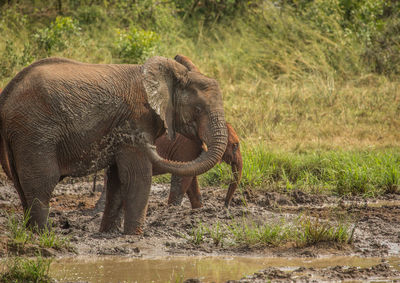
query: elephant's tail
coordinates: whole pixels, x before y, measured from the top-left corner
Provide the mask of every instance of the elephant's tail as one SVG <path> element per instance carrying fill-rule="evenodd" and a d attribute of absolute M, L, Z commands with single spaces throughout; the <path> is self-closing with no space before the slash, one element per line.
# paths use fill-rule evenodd
<path fill-rule="evenodd" d="M 1 134 L 2 131 L 1 126 L 1 119 L 0 121 L 0 160 L 3 170 L 9 179 L 12 179 L 11 172 L 9 164 L 9 160 L 7 154 L 6 143 Z M 0 89 L 0 95 L 2 95 L 2 89 Z"/>
<path fill-rule="evenodd" d="M 10 166 L 10 161 L 8 157 L 6 143 L 0 133 L 0 160 L 3 170 L 9 179 L 13 180 Z"/>
<path fill-rule="evenodd" d="M 3 137 L 1 133 L 2 133 L 1 124 L 2 126 L 1 120 L 0 118 L 0 160 L 3 170 L 9 179 L 13 179 L 12 176 L 9 163 L 8 153 L 7 149 L 6 142 Z M 2 95 L 2 89 L 0 89 L 0 95 Z"/>
<path fill-rule="evenodd" d="M 9 179 L 13 181 L 15 187 L 20 197 L 23 207 L 27 207 L 27 203 L 23 192 L 20 183 L 16 169 L 15 163 L 11 149 L 11 148 L 4 135 L 3 136 L 2 122 L 0 117 L 0 162 L 3 170 Z M 0 89 L 0 97 L 4 96 L 4 92 Z"/>
<path fill-rule="evenodd" d="M 27 208 L 27 202 L 21 186 L 17 172 L 15 163 L 12 151 L 9 145 L 2 134 L 1 133 L 1 128 L 0 131 L 0 160 L 3 170 L 9 179 L 13 181 L 15 187 L 20 197 L 20 199 L 24 208 Z M 0 124 L 1 126 L 1 122 L 0 120 Z"/>

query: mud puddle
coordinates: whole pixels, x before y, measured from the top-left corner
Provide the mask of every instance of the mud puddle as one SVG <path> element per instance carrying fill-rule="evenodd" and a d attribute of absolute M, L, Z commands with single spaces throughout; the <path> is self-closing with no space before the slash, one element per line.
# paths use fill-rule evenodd
<path fill-rule="evenodd" d="M 191 282 L 224 282 L 243 279 L 242 281 L 255 279 L 267 271 L 274 270 L 273 274 L 269 274 L 266 280 L 290 279 L 294 281 L 340 279 L 328 273 L 340 269 L 362 273 L 363 270 L 370 270 L 379 266 L 384 266 L 384 269 L 394 269 L 393 273 L 378 274 L 368 279 L 381 280 L 391 280 L 400 279 L 400 276 L 396 276 L 396 271 L 400 271 L 400 257 L 394 257 L 383 259 L 377 257 L 365 258 L 352 256 L 346 257 L 339 256 L 318 258 L 314 259 L 292 258 L 229 257 L 216 256 L 212 257 L 166 257 L 143 259 L 111 256 L 95 258 L 83 257 L 65 258 L 55 261 L 51 266 L 51 276 L 61 282 L 81 281 L 88 282 L 180 282 L 190 279 L 198 279 Z M 354 278 L 348 276 L 349 280 Z"/>

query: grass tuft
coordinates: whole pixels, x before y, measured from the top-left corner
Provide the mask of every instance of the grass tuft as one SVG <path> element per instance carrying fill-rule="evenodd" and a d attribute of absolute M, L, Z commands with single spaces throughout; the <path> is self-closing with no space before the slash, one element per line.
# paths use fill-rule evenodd
<path fill-rule="evenodd" d="M 23 250 L 26 244 L 31 244 L 38 247 L 37 248 L 39 252 L 41 248 L 52 248 L 60 250 L 64 248 L 69 249 L 70 247 L 70 243 L 68 238 L 58 235 L 52 230 L 46 227 L 46 228 L 42 230 L 32 229 L 27 226 L 29 219 L 29 213 L 26 213 L 21 219 L 16 213 L 12 213 L 7 215 L 7 226 L 9 238 L 10 239 L 9 244 L 17 247 L 18 251 Z"/>
<path fill-rule="evenodd" d="M 189 241 L 195 245 L 198 245 L 204 242 L 206 234 L 208 229 L 199 221 L 197 225 L 193 227 L 192 228 L 189 234 Z"/>
<path fill-rule="evenodd" d="M 318 219 L 303 218 L 300 221 L 298 225 L 299 229 L 297 230 L 296 241 L 297 246 L 309 246 L 314 245 L 318 243 L 325 242 L 330 242 L 342 244 L 347 244 L 352 242 L 353 232 L 348 224 L 340 223 L 336 223 L 333 225 L 328 222 L 323 222 Z"/>
<path fill-rule="evenodd" d="M 282 220 L 278 223 L 261 223 L 245 218 L 239 219 L 233 219 L 228 223 L 222 223 L 218 222 L 210 226 L 206 226 L 200 222 L 189 232 L 188 241 L 196 245 L 200 245 L 204 243 L 211 243 L 217 246 L 231 245 L 229 246 L 275 247 L 287 244 L 292 244 L 298 247 L 302 247 L 314 245 L 325 242 L 330 243 L 336 243 L 342 245 L 349 244 L 352 242 L 355 226 L 351 230 L 350 224 L 341 222 L 324 222 L 317 219 L 304 216 L 292 222 Z"/>
<path fill-rule="evenodd" d="M 26 213 L 22 219 L 19 217 L 14 213 L 8 214 L 7 212 L 7 228 L 9 232 L 9 239 L 10 237 L 12 243 L 18 246 L 24 248 L 25 244 L 29 242 L 33 239 L 33 235 L 32 231 L 26 228 L 29 220 L 29 213 Z"/>
<path fill-rule="evenodd" d="M 49 270 L 52 259 L 39 256 L 34 259 L 25 258 L 19 257 L 8 258 L 5 263 L 6 263 L 6 271 L 0 275 L 0 282 L 40 282 L 42 283 L 53 282 L 49 276 Z"/>

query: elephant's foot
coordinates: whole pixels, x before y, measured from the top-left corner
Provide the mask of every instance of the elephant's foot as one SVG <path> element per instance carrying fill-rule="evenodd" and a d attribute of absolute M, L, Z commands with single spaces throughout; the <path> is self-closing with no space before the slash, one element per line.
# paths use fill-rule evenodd
<path fill-rule="evenodd" d="M 192 209 L 195 209 L 203 207 L 203 205 L 201 197 L 199 198 L 201 199 L 192 200 L 191 198 L 191 203 Z"/>
<path fill-rule="evenodd" d="M 28 217 L 27 225 L 31 228 L 36 231 L 42 231 L 50 228 L 47 222 L 49 213 L 49 209 L 48 205 L 43 204 L 40 200 L 36 199 L 35 199 L 32 203 L 30 207 L 31 208 L 26 211 L 25 212 L 25 217 Z"/>
<path fill-rule="evenodd" d="M 124 234 L 131 235 L 142 235 L 143 233 L 143 224 L 136 222 L 132 223 L 124 223 Z"/>
<path fill-rule="evenodd" d="M 114 232 L 118 232 L 120 228 L 120 226 L 116 225 L 101 225 L 99 231 L 99 232 L 106 233 Z"/>
<path fill-rule="evenodd" d="M 100 226 L 99 232 L 105 232 L 107 233 L 112 232 L 118 232 L 121 227 L 121 222 L 117 223 L 116 222 L 112 223 L 104 223 L 102 222 Z"/>
<path fill-rule="evenodd" d="M 100 227 L 99 231 L 102 232 L 115 232 L 120 230 L 121 224 L 121 219 L 119 216 L 118 219 L 112 221 L 108 219 L 105 219 L 108 217 L 104 217 L 104 214 L 103 217 Z"/>
<path fill-rule="evenodd" d="M 170 205 L 176 206 L 180 206 L 182 204 L 183 198 L 183 194 L 175 194 L 171 192 L 169 196 L 168 203 Z"/>

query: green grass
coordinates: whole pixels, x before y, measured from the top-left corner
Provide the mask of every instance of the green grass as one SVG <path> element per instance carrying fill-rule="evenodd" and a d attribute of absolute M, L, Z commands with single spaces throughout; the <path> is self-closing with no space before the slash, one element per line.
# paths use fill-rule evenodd
<path fill-rule="evenodd" d="M 25 214 L 22 218 L 22 220 L 16 213 L 12 213 L 7 215 L 7 228 L 9 233 L 9 237 L 12 243 L 23 248 L 24 248 L 25 244 L 33 240 L 33 232 L 26 228 L 29 220 L 29 214 Z"/>
<path fill-rule="evenodd" d="M 250 187 L 277 190 L 285 190 L 300 189 L 315 193 L 324 193 L 338 195 L 357 195 L 374 197 L 386 193 L 398 192 L 400 185 L 400 152 L 397 148 L 345 151 L 341 150 L 319 151 L 313 150 L 301 152 L 288 152 L 272 150 L 261 144 L 257 146 L 249 146 L 245 144 L 242 148 L 243 160 L 243 175 L 241 184 L 243 188 Z M 229 165 L 218 165 L 200 178 L 203 185 L 225 185 L 230 183 L 231 177 Z"/>
<path fill-rule="evenodd" d="M 263 223 L 246 218 L 238 219 L 233 219 L 227 223 L 220 223 L 219 221 L 215 224 L 208 226 L 200 222 L 191 229 L 186 237 L 188 241 L 195 245 L 200 245 L 204 243 L 209 243 L 218 246 L 230 246 L 273 247 L 282 246 L 289 243 L 298 247 L 303 247 L 315 245 L 319 243 L 336 243 L 341 245 L 351 243 L 353 239 L 354 228 L 349 223 L 339 222 L 329 222 L 320 220 L 313 218 L 303 216 L 293 221 L 286 221 L 282 220 L 277 223 L 271 223 L 267 222 Z"/>
<path fill-rule="evenodd" d="M 198 245 L 204 242 L 206 235 L 208 232 L 208 228 L 205 226 L 200 222 L 198 222 L 198 224 L 196 226 L 192 227 L 191 231 L 189 232 L 189 236 L 187 239 L 192 243 L 195 245 Z"/>
<path fill-rule="evenodd" d="M 309 246 L 314 245 L 321 242 L 333 242 L 341 244 L 352 243 L 355 226 L 354 224 L 352 229 L 349 224 L 341 223 L 341 222 L 333 224 L 316 219 L 304 218 L 304 217 L 299 220 L 298 227 L 300 228 L 295 232 L 296 242 L 297 246 Z"/>
<path fill-rule="evenodd" d="M 49 248 L 53 248 L 59 250 L 64 249 L 62 248 L 71 249 L 69 239 L 63 236 L 56 234 L 53 230 L 46 228 L 38 234 L 37 242 L 40 247 Z"/>
<path fill-rule="evenodd" d="M 36 246 L 39 252 L 41 248 L 53 248 L 58 250 L 71 248 L 70 244 L 69 239 L 63 236 L 58 235 L 52 230 L 46 227 L 45 229 L 41 230 L 33 230 L 27 226 L 29 219 L 29 213 L 21 217 L 17 213 L 12 213 L 7 215 L 7 227 L 9 239 L 9 244 L 15 246 L 19 251 L 23 251 L 27 243 Z M 48 223 L 51 225 L 51 222 Z"/>
<path fill-rule="evenodd" d="M 245 245 L 254 246 L 258 245 L 269 246 L 277 246 L 282 243 L 288 238 L 289 232 L 289 227 L 284 227 L 283 223 L 275 224 L 271 224 L 267 223 L 263 224 L 259 224 L 252 221 L 243 220 L 241 221 L 234 221 L 227 226 L 227 227 L 231 234 L 235 245 Z"/>
<path fill-rule="evenodd" d="M 34 259 L 25 258 L 17 257 L 7 258 L 5 262 L 5 271 L 0 274 L 0 282 L 16 282 L 20 283 L 29 282 L 45 283 L 49 282 L 53 282 L 49 276 L 49 270 L 52 259 L 47 258 L 43 258 L 39 256 Z"/>

